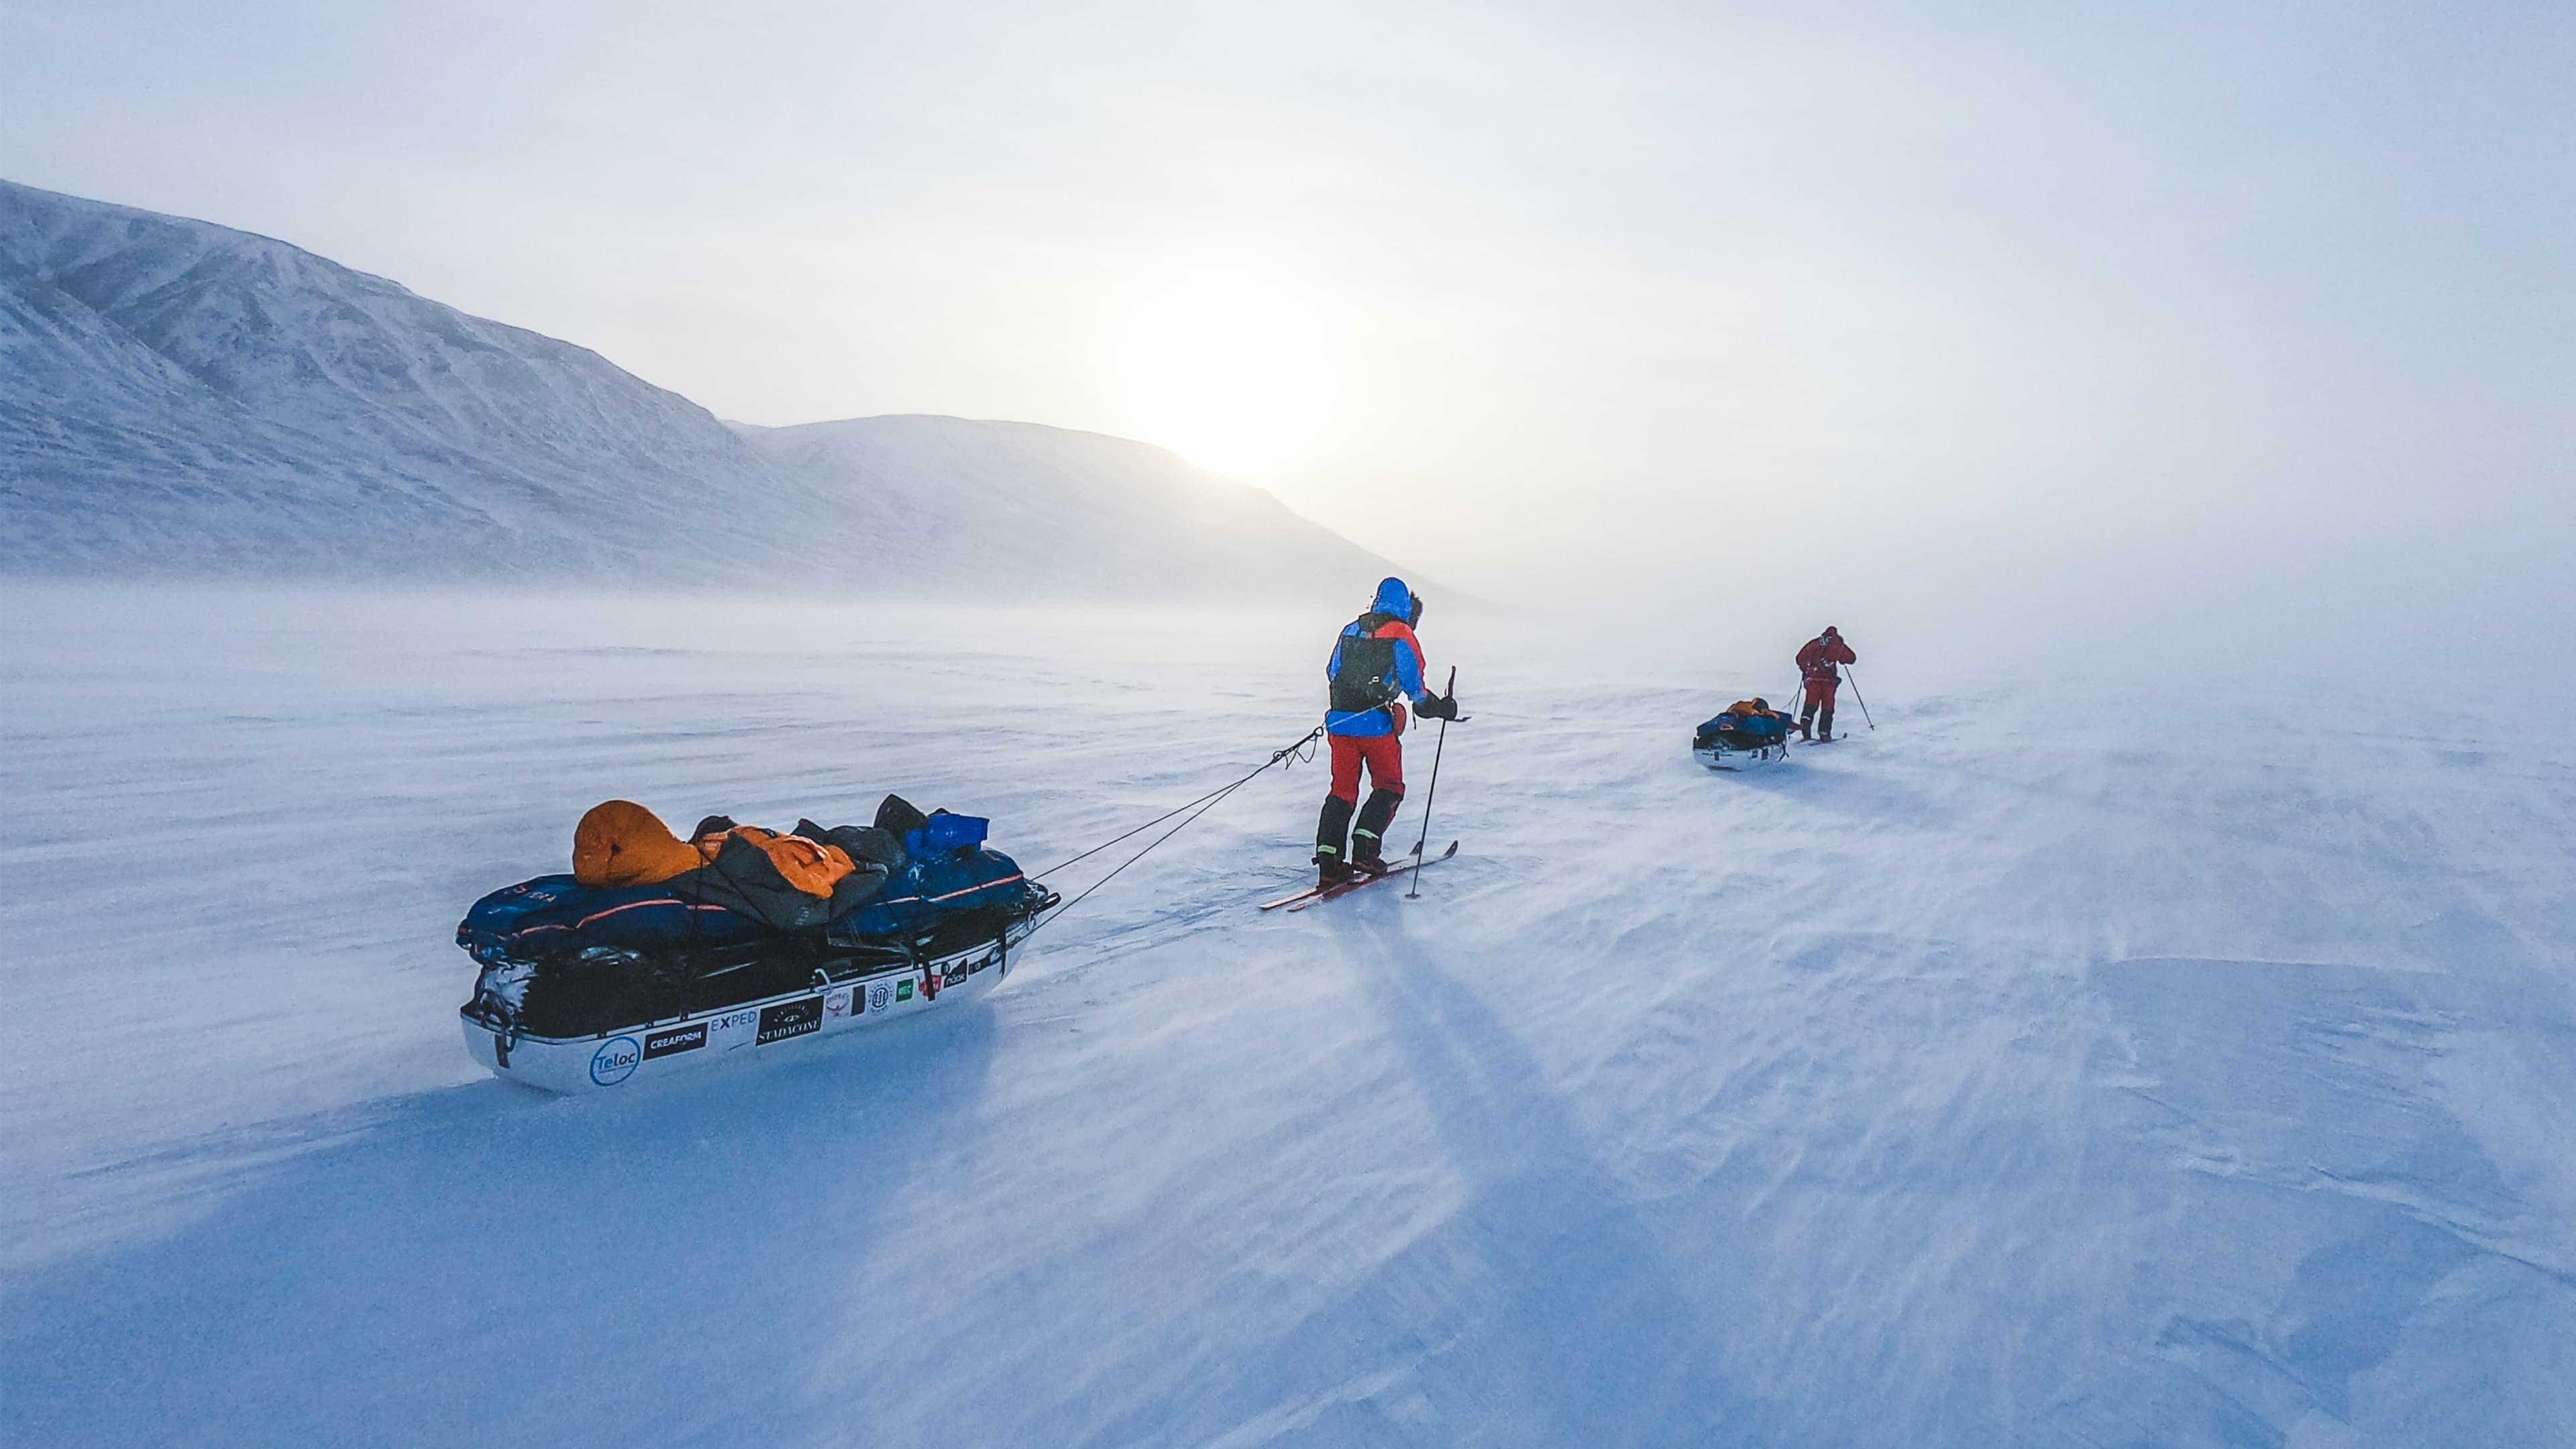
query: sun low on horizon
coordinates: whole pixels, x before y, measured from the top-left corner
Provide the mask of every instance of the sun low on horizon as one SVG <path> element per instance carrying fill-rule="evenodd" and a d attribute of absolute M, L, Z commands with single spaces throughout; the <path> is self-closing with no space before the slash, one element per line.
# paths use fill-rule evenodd
<path fill-rule="evenodd" d="M 1243 480 L 1273 474 L 1309 453 L 1327 394 L 1329 366 L 1310 307 L 1279 288 L 1247 279 L 1224 277 L 1194 281 L 1165 292 L 1138 311 L 1129 347 L 1127 387 L 1140 436 L 1208 470 Z"/>

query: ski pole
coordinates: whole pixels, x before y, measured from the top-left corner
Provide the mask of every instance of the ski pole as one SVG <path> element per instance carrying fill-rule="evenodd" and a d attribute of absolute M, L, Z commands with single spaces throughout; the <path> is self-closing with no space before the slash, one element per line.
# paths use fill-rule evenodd
<path fill-rule="evenodd" d="M 1856 675 L 1847 673 L 1846 677 L 1852 685 L 1856 703 L 1860 704 L 1869 728 L 1874 731 L 1874 721 L 1870 716 L 1867 706 L 1857 687 Z M 1845 666 L 1847 672 L 1851 666 Z"/>
<path fill-rule="evenodd" d="M 1408 899 L 1419 898 L 1419 875 L 1436 796 L 1437 782 L 1442 755 L 1445 751 L 1445 733 L 1448 719 L 1444 718 L 1436 741 L 1434 769 L 1426 796 L 1422 832 L 1417 841 L 1413 870 L 1415 877 L 1407 894 Z M 1448 677 L 1446 696 L 1454 701 L 1456 669 L 1453 665 Z"/>

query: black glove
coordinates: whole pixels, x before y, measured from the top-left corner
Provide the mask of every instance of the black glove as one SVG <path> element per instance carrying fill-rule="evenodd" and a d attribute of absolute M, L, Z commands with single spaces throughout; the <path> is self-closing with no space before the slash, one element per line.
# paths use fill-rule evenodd
<path fill-rule="evenodd" d="M 1417 712 L 1422 718 L 1447 721 L 1457 719 L 1459 707 L 1454 696 L 1434 696 L 1417 704 Z"/>

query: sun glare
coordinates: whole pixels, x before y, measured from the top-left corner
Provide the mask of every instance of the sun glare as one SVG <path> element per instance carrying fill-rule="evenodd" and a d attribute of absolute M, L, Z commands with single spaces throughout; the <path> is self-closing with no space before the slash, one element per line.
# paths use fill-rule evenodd
<path fill-rule="evenodd" d="M 1280 465 L 1299 450 L 1312 423 L 1320 361 L 1312 328 L 1297 309 L 1275 294 L 1231 282 L 1205 284 L 1169 296 L 1147 314 L 1139 330 L 1135 371 L 1144 437 L 1217 472 L 1241 475 Z"/>

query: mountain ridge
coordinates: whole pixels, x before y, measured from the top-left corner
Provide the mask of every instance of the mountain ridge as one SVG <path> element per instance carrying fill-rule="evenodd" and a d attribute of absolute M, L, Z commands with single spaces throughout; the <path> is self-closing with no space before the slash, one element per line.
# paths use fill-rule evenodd
<path fill-rule="evenodd" d="M 774 428 L 732 423 L 572 342 L 461 311 L 273 237 L 0 181 L 0 574 L 714 581 L 843 569 L 858 587 L 896 588 L 998 561 L 984 586 L 1021 594 L 1145 595 L 1168 589 L 1293 595 L 1391 565 L 1246 485 L 1208 473 L 1151 444 L 1036 424 L 901 414 Z"/>

